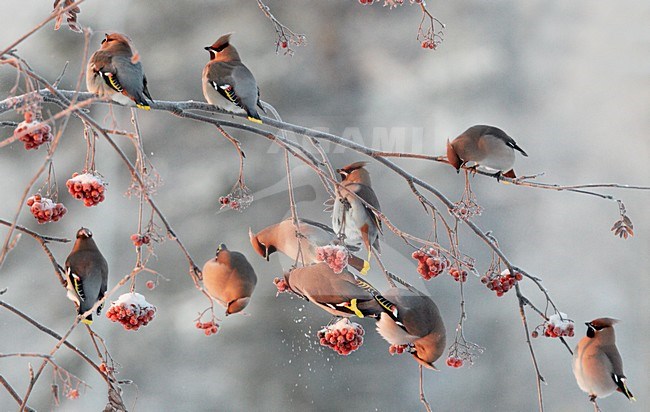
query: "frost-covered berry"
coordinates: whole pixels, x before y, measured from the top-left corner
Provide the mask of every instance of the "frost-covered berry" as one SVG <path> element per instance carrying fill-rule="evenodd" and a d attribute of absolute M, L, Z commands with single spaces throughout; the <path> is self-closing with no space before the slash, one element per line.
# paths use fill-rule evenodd
<path fill-rule="evenodd" d="M 26 204 L 30 207 L 30 211 L 39 224 L 47 223 L 53 221 L 55 222 L 61 219 L 67 210 L 62 203 L 56 203 L 50 199 L 37 194 L 27 198 Z"/>
<path fill-rule="evenodd" d="M 316 255 L 317 260 L 326 262 L 331 269 L 337 274 L 341 273 L 348 264 L 349 253 L 345 247 L 341 245 L 330 245 L 332 244 L 316 248 L 317 256 Z"/>
<path fill-rule="evenodd" d="M 538 329 L 541 330 L 545 337 L 556 338 L 565 336 L 570 337 L 574 337 L 574 322 L 568 318 L 566 314 L 560 312 L 550 316 L 544 323 L 536 328 L 531 335 L 535 338 L 539 335 Z"/>
<path fill-rule="evenodd" d="M 428 251 L 421 249 L 412 253 L 412 257 L 419 261 L 418 265 L 417 272 L 426 280 L 436 277 L 450 266 L 450 264 L 446 257 L 442 256 L 436 249 L 430 248 Z"/>
<path fill-rule="evenodd" d="M 32 149 L 38 149 L 39 146 L 45 143 L 52 141 L 53 137 L 51 132 L 51 128 L 48 124 L 34 120 L 32 112 L 25 112 L 24 117 L 25 120 L 18 125 L 14 131 L 14 135 L 16 138 L 24 143 L 25 149 L 29 150 Z"/>
<path fill-rule="evenodd" d="M 485 284 L 488 289 L 495 291 L 496 295 L 499 297 L 503 296 L 504 294 L 515 286 L 517 282 L 523 279 L 523 275 L 520 273 L 516 273 L 514 276 L 510 274 L 509 270 L 505 269 L 499 276 L 483 276 L 480 281 Z"/>
<path fill-rule="evenodd" d="M 214 321 L 204 322 L 197 321 L 196 325 L 195 325 L 197 329 L 202 329 L 204 333 L 207 337 L 208 336 L 215 334 L 218 332 L 218 326 Z"/>
<path fill-rule="evenodd" d="M 97 173 L 85 173 L 81 174 L 77 173 L 73 173 L 72 177 L 65 182 L 69 192 L 75 199 L 83 201 L 85 206 L 89 207 L 97 205 L 105 199 L 105 194 L 108 183 L 103 180 Z"/>
<path fill-rule="evenodd" d="M 455 281 L 460 282 L 466 282 L 467 278 L 467 271 L 458 269 L 458 268 L 453 267 L 449 270 L 449 274 L 453 277 Z"/>
<path fill-rule="evenodd" d="M 464 362 L 463 363 L 463 359 L 456 357 L 455 357 L 452 356 L 447 358 L 446 363 L 449 367 L 458 368 L 462 367 Z"/>
<path fill-rule="evenodd" d="M 273 281 L 276 286 L 277 290 L 276 296 L 280 293 L 286 292 L 286 291 L 290 289 L 288 284 L 287 283 L 284 278 L 275 277 Z"/>
<path fill-rule="evenodd" d="M 118 299 L 112 303 L 106 314 L 111 321 L 120 323 L 128 330 L 138 330 L 140 327 L 145 326 L 155 317 L 156 307 L 147 302 L 143 295 L 134 292 L 121 295 Z"/>
<path fill-rule="evenodd" d="M 393 344 L 389 346 L 389 352 L 391 355 L 400 354 L 401 354 L 407 349 L 408 345 L 401 345 Z"/>
<path fill-rule="evenodd" d="M 78 398 L 79 396 L 79 391 L 76 389 L 72 389 L 67 392 L 66 395 L 67 398 L 73 400 Z"/>
<path fill-rule="evenodd" d="M 131 235 L 131 239 L 134 245 L 134 246 L 139 247 L 150 244 L 151 240 L 151 237 L 147 234 L 140 234 L 136 233 Z"/>
<path fill-rule="evenodd" d="M 319 339 L 320 345 L 328 347 L 340 354 L 346 356 L 363 345 L 363 336 L 365 332 L 361 325 L 353 322 L 346 318 L 343 318 L 337 322 L 324 328 L 317 332 L 317 336 Z"/>

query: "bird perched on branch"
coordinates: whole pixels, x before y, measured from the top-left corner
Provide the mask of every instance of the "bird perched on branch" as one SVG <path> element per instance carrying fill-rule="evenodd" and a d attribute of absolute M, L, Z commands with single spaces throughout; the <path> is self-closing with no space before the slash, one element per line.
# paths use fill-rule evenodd
<path fill-rule="evenodd" d="M 209 294 L 217 300 L 220 304 L 226 308 L 226 316 L 242 311 L 249 303 L 257 282 L 257 277 L 253 268 L 243 254 L 235 251 L 228 250 L 225 244 L 220 244 L 216 252 L 215 257 L 207 261 L 203 267 L 203 282 Z"/>
<path fill-rule="evenodd" d="M 229 111 L 238 113 L 244 111 L 247 115 L 249 120 L 258 123 L 263 123 L 257 110 L 256 105 L 264 111 L 259 99 L 259 90 L 255 78 L 248 68 L 243 64 L 237 50 L 230 42 L 231 32 L 220 37 L 210 46 L 204 47 L 210 54 L 210 60 L 206 65 L 203 71 L 202 78 L 203 93 L 208 103 Z"/>
<path fill-rule="evenodd" d="M 573 371 L 579 387 L 590 396 L 590 401 L 595 402 L 596 398 L 605 398 L 617 390 L 631 400 L 636 400 L 626 385 L 627 380 L 624 374 L 622 359 L 616 345 L 614 327 L 618 320 L 610 318 L 599 318 L 586 323 L 587 328 L 586 336 L 581 339 L 574 350 L 573 361 Z"/>
<path fill-rule="evenodd" d="M 384 312 L 392 314 L 395 309 L 391 302 L 382 297 L 374 287 L 346 270 L 343 270 L 340 274 L 336 274 L 326 263 L 319 263 L 294 269 L 284 274 L 284 281 L 291 291 L 316 305 L 334 316 L 345 317 L 355 316 L 360 317 L 377 317 Z"/>
<path fill-rule="evenodd" d="M 86 74 L 86 83 L 89 91 L 102 97 L 107 96 L 116 102 L 126 106 L 134 106 L 146 110 L 150 110 L 150 106 L 146 99 L 153 101 L 147 87 L 147 80 L 143 70 L 142 65 L 139 61 L 139 54 L 132 48 L 130 40 L 124 35 L 117 33 L 105 34 L 105 38 L 102 42 L 100 49 L 94 52 L 89 61 Z"/>
<path fill-rule="evenodd" d="M 377 323 L 377 332 L 392 345 L 409 345 L 409 350 L 419 364 L 430 369 L 436 369 L 433 364 L 444 352 L 446 345 L 446 332 L 443 320 L 435 303 L 427 296 L 416 290 L 409 290 L 393 287 L 383 294 L 385 298 L 394 304 L 397 309 L 397 316 L 393 317 L 387 312 L 382 313 Z"/>
<path fill-rule="evenodd" d="M 329 227 L 323 224 L 304 218 L 299 219 L 298 229 L 294 224 L 293 220 L 289 218 L 278 223 L 267 227 L 255 234 L 249 228 L 249 235 L 252 246 L 257 253 L 268 261 L 270 255 L 277 251 L 281 252 L 293 260 L 307 265 L 321 262 L 317 257 L 317 248 L 336 243 L 338 238 L 335 232 Z M 347 262 L 356 269 L 363 273 L 370 266 L 366 261 L 350 254 Z M 351 250 L 359 250 L 352 245 Z"/>
<path fill-rule="evenodd" d="M 363 201 L 380 212 L 380 204 L 372 187 L 369 173 L 365 168 L 367 162 L 356 162 L 337 170 L 342 179 L 341 188 L 337 188 L 337 194 L 333 205 L 332 224 L 334 231 L 339 234 L 343 233 L 347 244 L 357 245 L 364 244 L 368 251 L 368 260 L 370 260 L 372 246 L 380 253 L 379 238 L 381 231 L 381 222 L 378 215 L 367 205 Z"/>
<path fill-rule="evenodd" d="M 107 290 L 108 272 L 108 266 L 107 262 L 99 250 L 93 238 L 92 232 L 88 229 L 82 227 L 77 231 L 75 244 L 65 263 L 67 275 L 67 297 L 76 304 L 80 315 L 91 309 L 97 301 L 103 298 Z M 85 324 L 92 324 L 92 314 L 89 314 L 87 317 L 81 320 Z M 99 305 L 96 312 L 99 316 L 103 305 Z"/>
<path fill-rule="evenodd" d="M 498 179 L 501 176 L 516 178 L 513 168 L 515 160 L 515 149 L 527 157 L 527 153 L 517 145 L 515 141 L 502 130 L 493 126 L 481 125 L 476 125 L 469 128 L 451 142 L 447 141 L 447 160 L 458 172 L 462 166 L 470 164 L 474 167 L 481 167 L 496 171 L 495 175 Z"/>

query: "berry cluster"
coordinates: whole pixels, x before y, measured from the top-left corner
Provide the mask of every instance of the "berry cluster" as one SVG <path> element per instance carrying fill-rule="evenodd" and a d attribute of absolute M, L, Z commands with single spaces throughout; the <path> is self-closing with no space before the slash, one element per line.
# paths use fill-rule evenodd
<path fill-rule="evenodd" d="M 434 41 L 430 40 L 425 40 L 421 43 L 421 47 L 425 49 L 434 49 L 438 46 L 437 45 Z"/>
<path fill-rule="evenodd" d="M 333 271 L 338 274 L 342 272 L 344 268 L 348 265 L 348 259 L 349 255 L 347 250 L 344 246 L 340 245 L 330 245 L 332 244 L 319 247 L 316 250 L 317 254 L 316 258 L 320 261 L 325 261 Z"/>
<path fill-rule="evenodd" d="M 455 281 L 460 282 L 466 282 L 467 278 L 467 271 L 458 269 L 458 268 L 453 267 L 449 270 L 449 274 L 453 277 Z"/>
<path fill-rule="evenodd" d="M 105 192 L 107 184 L 97 175 L 90 173 L 86 173 L 80 174 L 75 172 L 72 176 L 66 183 L 69 192 L 75 199 L 82 200 L 85 206 L 89 207 L 97 205 L 105 199 Z"/>
<path fill-rule="evenodd" d="M 516 273 L 513 277 L 507 269 L 502 272 L 500 276 L 490 277 L 486 275 L 481 278 L 481 282 L 486 285 L 488 289 L 495 291 L 497 296 L 500 297 L 509 290 L 513 288 L 515 284 L 523 279 L 523 275 L 520 273 Z"/>
<path fill-rule="evenodd" d="M 151 240 L 151 238 L 147 233 L 143 234 L 137 234 L 137 233 L 131 235 L 131 239 L 134 245 L 134 246 L 139 247 L 141 246 L 150 244 Z"/>
<path fill-rule="evenodd" d="M 14 136 L 20 141 L 24 142 L 25 149 L 38 149 L 39 146 L 45 143 L 52 141 L 53 137 L 51 131 L 51 127 L 47 124 L 33 120 L 33 115 L 31 112 L 27 112 L 23 115 L 25 120 L 18 125 L 14 131 Z"/>
<path fill-rule="evenodd" d="M 430 248 L 427 253 L 423 248 L 412 253 L 413 258 L 419 261 L 417 272 L 426 280 L 436 277 L 450 266 L 449 261 L 434 248 Z"/>
<path fill-rule="evenodd" d="M 317 333 L 317 335 L 320 340 L 320 345 L 329 347 L 341 355 L 347 355 L 356 350 L 363 344 L 363 340 L 364 330 L 361 325 L 350 321 L 346 318 L 343 318 L 334 324 L 324 328 Z"/>
<path fill-rule="evenodd" d="M 392 355 L 398 354 L 402 354 L 408 347 L 408 345 L 401 345 L 393 344 L 389 346 L 389 353 Z"/>
<path fill-rule="evenodd" d="M 456 217 L 461 220 L 467 220 L 472 218 L 475 216 L 480 216 L 482 213 L 482 207 L 476 203 L 473 199 L 464 199 L 455 203 L 453 208 L 451 210 L 452 215 Z"/>
<path fill-rule="evenodd" d="M 207 337 L 218 332 L 218 326 L 214 321 L 204 322 L 197 321 L 195 325 L 197 329 L 202 329 Z"/>
<path fill-rule="evenodd" d="M 533 338 L 537 338 L 539 335 L 538 329 L 543 329 L 543 335 L 546 337 L 556 338 L 565 336 L 572 337 L 574 336 L 574 322 L 568 319 L 566 314 L 562 313 L 551 315 L 541 326 L 540 324 L 531 334 Z"/>
<path fill-rule="evenodd" d="M 363 5 L 372 5 L 374 1 L 375 0 L 359 0 L 359 3 Z"/>
<path fill-rule="evenodd" d="M 458 357 L 451 356 L 447 358 L 446 363 L 449 367 L 458 368 L 462 367 L 463 365 L 463 359 L 462 359 Z"/>
<path fill-rule="evenodd" d="M 156 308 L 145 300 L 143 295 L 136 293 L 127 293 L 120 296 L 117 301 L 112 302 L 111 306 L 105 315 L 112 321 L 121 323 L 126 330 L 138 330 L 141 326 L 145 326 L 155 317 Z"/>
<path fill-rule="evenodd" d="M 114 368 L 107 366 L 105 362 L 102 362 L 99 366 L 100 371 L 104 373 L 105 374 L 112 373 L 114 372 Z"/>
<path fill-rule="evenodd" d="M 245 209 L 250 206 L 254 198 L 250 190 L 244 185 L 240 183 L 237 183 L 231 192 L 228 194 L 219 198 L 219 202 L 221 206 L 220 209 L 229 208 L 241 212 Z"/>
<path fill-rule="evenodd" d="M 62 203 L 56 203 L 50 199 L 37 194 L 28 198 L 26 202 L 27 206 L 29 206 L 32 214 L 37 220 L 39 224 L 43 224 L 52 221 L 56 222 L 68 211 Z"/>
<path fill-rule="evenodd" d="M 276 277 L 273 281 L 276 286 L 277 290 L 276 296 L 280 293 L 287 292 L 290 288 L 285 279 L 283 278 Z"/>
<path fill-rule="evenodd" d="M 67 392 L 66 395 L 67 398 L 73 400 L 78 398 L 79 396 L 79 391 L 76 389 L 72 389 Z"/>

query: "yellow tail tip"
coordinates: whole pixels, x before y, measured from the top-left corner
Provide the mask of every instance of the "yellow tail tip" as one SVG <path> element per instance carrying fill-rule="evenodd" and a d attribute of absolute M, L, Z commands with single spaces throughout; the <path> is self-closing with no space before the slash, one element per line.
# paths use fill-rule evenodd
<path fill-rule="evenodd" d="M 142 109 L 146 111 L 148 111 L 152 108 L 148 105 L 146 105 L 136 104 L 136 107 Z"/>
<path fill-rule="evenodd" d="M 366 275 L 370 269 L 370 262 L 365 260 L 364 261 L 363 266 L 361 270 L 360 269 L 360 274 L 362 275 Z"/>
<path fill-rule="evenodd" d="M 356 316 L 360 318 L 364 318 L 364 316 L 362 312 L 358 309 L 357 304 L 357 299 L 355 298 L 353 298 L 348 305 L 346 305 Z"/>
<path fill-rule="evenodd" d="M 263 124 L 262 120 L 260 119 L 255 118 L 250 116 L 248 116 L 248 120 L 250 120 L 252 122 L 259 124 Z"/>
<path fill-rule="evenodd" d="M 81 322 L 87 325 L 92 325 L 93 321 L 88 319 L 85 319 L 85 318 L 81 320 Z"/>

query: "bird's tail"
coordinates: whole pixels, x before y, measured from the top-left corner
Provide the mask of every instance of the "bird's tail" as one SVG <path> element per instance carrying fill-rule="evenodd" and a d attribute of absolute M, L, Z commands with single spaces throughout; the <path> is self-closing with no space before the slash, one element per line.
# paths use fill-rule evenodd
<path fill-rule="evenodd" d="M 133 99 L 136 105 L 136 107 L 144 110 L 149 111 L 151 108 L 149 104 L 146 100 L 144 96 L 140 95 L 138 95 Z"/>
<path fill-rule="evenodd" d="M 82 319 L 81 322 L 87 325 L 92 325 L 93 322 L 92 313 L 85 318 Z"/>
<path fill-rule="evenodd" d="M 613 376 L 615 382 L 618 387 L 617 386 L 617 391 L 618 391 L 624 394 L 628 399 L 632 401 L 636 401 L 636 399 L 627 386 L 625 377 L 619 377 L 616 375 Z"/>

